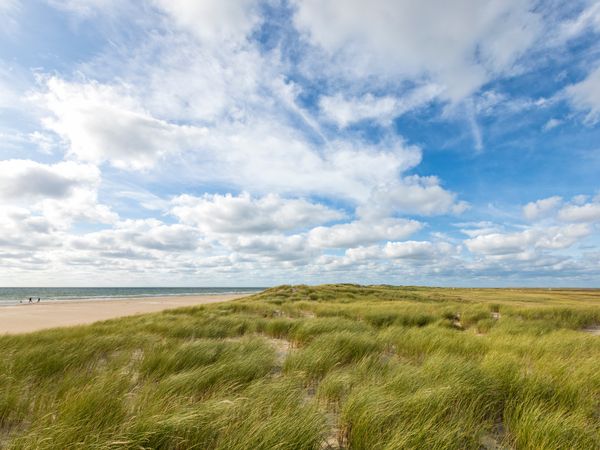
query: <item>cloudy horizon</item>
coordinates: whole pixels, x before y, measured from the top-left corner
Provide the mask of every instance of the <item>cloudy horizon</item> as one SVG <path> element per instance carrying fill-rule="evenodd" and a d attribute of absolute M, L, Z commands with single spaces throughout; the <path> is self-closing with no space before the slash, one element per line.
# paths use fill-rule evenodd
<path fill-rule="evenodd" d="M 278 284 L 339 282 L 467 286 L 547 286 L 600 287 L 600 4 L 594 1 L 472 0 L 439 1 L 243 0 L 147 0 L 0 0 L 0 199 L 0 286 L 269 286 Z"/>

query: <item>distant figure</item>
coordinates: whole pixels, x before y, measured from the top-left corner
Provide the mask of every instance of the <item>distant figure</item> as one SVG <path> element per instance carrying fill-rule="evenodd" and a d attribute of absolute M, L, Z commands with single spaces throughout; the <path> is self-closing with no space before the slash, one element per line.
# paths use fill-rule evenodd
<path fill-rule="evenodd" d="M 37 303 L 41 302 L 40 301 L 40 297 L 37 298 Z"/>
<path fill-rule="evenodd" d="M 32 303 L 32 297 L 29 297 L 29 303 Z"/>

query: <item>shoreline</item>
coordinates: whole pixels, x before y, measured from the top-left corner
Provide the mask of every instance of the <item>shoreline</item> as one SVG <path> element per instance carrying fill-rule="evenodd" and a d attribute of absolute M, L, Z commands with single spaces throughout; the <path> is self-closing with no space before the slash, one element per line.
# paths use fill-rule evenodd
<path fill-rule="evenodd" d="M 6 300 L 0 300 L 0 309 L 5 307 L 20 306 L 44 303 L 49 304 L 91 302 L 100 302 L 136 300 L 146 300 L 159 298 L 200 297 L 209 297 L 235 295 L 248 296 L 262 292 L 262 290 L 243 292 L 233 291 L 198 293 L 180 293 L 168 294 L 166 293 L 153 295 L 149 294 L 114 296 L 96 296 L 80 297 L 76 296 L 68 297 L 42 297 L 39 303 L 37 301 L 38 296 L 32 296 L 33 301 L 30 304 L 27 297 L 23 298 Z"/>
<path fill-rule="evenodd" d="M 178 295 L 110 298 L 102 299 L 88 299 L 50 300 L 43 302 L 3 305 L 0 309 L 0 335 L 13 335 L 60 327 L 77 326 L 115 318 L 162 311 L 168 309 L 229 301 L 253 295 L 253 292 L 244 294 L 190 295 Z"/>

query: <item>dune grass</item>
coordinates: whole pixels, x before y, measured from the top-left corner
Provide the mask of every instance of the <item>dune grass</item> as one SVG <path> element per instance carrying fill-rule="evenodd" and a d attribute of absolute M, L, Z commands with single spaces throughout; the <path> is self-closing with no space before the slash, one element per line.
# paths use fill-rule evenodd
<path fill-rule="evenodd" d="M 443 289 L 381 286 L 327 285 L 318 287 L 282 286 L 239 300 L 22 335 L 0 337 L 0 448 L 15 449 L 110 449 L 115 448 L 208 449 L 466 449 L 497 448 L 540 449 L 600 449 L 600 337 L 584 330 L 600 325 L 600 291 L 564 290 Z"/>

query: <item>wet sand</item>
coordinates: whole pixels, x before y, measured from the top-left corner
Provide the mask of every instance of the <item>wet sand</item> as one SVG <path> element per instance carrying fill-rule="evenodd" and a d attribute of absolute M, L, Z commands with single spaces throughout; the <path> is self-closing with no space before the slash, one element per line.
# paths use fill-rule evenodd
<path fill-rule="evenodd" d="M 90 301 L 86 300 L 52 301 L 31 304 L 27 303 L 0 307 L 0 334 L 14 334 L 23 333 L 58 327 L 86 324 L 108 319 L 145 313 L 156 312 L 168 309 L 228 301 L 247 296 L 252 294 L 227 294 L 219 295 L 178 296 L 99 300 Z"/>

